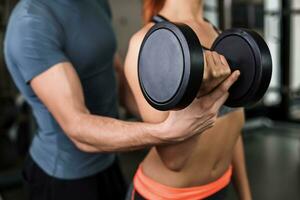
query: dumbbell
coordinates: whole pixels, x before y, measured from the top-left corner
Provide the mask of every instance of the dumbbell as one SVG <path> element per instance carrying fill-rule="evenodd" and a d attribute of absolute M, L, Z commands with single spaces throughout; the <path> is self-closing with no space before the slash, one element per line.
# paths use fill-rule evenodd
<path fill-rule="evenodd" d="M 188 25 L 181 23 L 175 23 L 167 21 L 163 21 L 155 24 L 146 34 L 143 40 L 139 51 L 138 62 L 138 76 L 140 87 L 145 98 L 151 106 L 156 109 L 164 111 L 169 110 L 177 110 L 182 109 L 189 105 L 195 98 L 200 88 L 204 72 L 204 50 L 196 34 Z M 232 71 L 238 70 L 242 73 L 239 78 L 229 90 L 229 96 L 224 105 L 231 107 L 244 107 L 251 106 L 259 101 L 265 93 L 270 83 L 272 72 L 272 61 L 270 52 L 266 43 L 260 35 L 252 30 L 244 29 L 229 29 L 220 34 L 213 44 L 211 50 L 223 55 L 227 60 Z"/>

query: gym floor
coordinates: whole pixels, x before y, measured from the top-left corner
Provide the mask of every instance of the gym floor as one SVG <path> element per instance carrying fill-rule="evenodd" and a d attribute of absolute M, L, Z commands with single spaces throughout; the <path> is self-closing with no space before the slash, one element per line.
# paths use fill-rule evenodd
<path fill-rule="evenodd" d="M 285 123 L 271 122 L 257 128 L 249 128 L 244 131 L 244 137 L 246 160 L 250 183 L 253 195 L 253 199 L 260 200 L 270 199 L 274 200 L 291 199 L 291 200 L 300 199 L 300 130 L 300 124 L 293 124 Z M 123 169 L 124 174 L 129 181 L 130 181 L 138 164 L 143 158 L 146 152 L 144 151 L 134 151 L 136 152 L 125 153 L 120 155 L 120 159 Z M 0 200 L 23 200 L 24 198 L 24 191 L 21 185 L 1 191 L 2 199 L 0 195 Z M 237 199 L 232 185 L 229 190 L 228 199 L 232 200 Z M 17 180 L 11 180 L 12 182 Z"/>

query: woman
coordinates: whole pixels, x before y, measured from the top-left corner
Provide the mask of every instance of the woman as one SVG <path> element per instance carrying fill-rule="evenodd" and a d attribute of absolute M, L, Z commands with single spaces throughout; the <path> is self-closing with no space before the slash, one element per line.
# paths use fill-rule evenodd
<path fill-rule="evenodd" d="M 180 143 L 169 145 L 153 147 L 141 164 L 135 175 L 134 182 L 134 186 L 131 192 L 131 199 L 168 199 L 177 200 L 182 199 L 186 200 L 193 199 L 220 199 L 224 198 L 232 173 L 240 199 L 249 200 L 251 197 L 245 165 L 242 139 L 240 134 L 244 123 L 244 114 L 242 109 L 236 109 L 219 118 L 213 128 L 201 134 Z M 203 0 L 144 0 L 144 18 L 146 25 L 138 32 L 131 39 L 125 65 L 125 74 L 137 102 L 142 119 L 147 122 L 158 123 L 167 118 L 169 112 L 163 112 L 153 109 L 144 99 L 139 86 L 137 74 L 137 61 L 138 53 L 142 40 L 146 33 L 154 24 L 151 20 L 154 16 L 158 14 L 171 21 L 184 23 L 190 26 L 196 33 L 201 40 L 202 45 L 206 47 L 211 47 L 214 41 L 219 34 L 213 26 L 203 18 Z M 224 58 L 214 52 L 206 52 L 205 58 L 208 67 L 213 59 L 214 63 L 221 63 L 228 65 Z"/>

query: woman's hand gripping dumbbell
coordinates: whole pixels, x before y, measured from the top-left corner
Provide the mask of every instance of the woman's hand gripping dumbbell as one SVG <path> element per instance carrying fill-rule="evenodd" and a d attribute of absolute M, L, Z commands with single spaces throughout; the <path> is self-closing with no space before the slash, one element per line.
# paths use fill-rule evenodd
<path fill-rule="evenodd" d="M 221 83 L 231 74 L 231 70 L 228 63 L 226 59 L 223 55 L 221 55 L 214 51 L 208 51 L 208 50 L 204 52 L 204 58 L 205 56 L 204 63 L 204 72 L 202 82 L 197 97 L 199 98 L 209 93 Z"/>

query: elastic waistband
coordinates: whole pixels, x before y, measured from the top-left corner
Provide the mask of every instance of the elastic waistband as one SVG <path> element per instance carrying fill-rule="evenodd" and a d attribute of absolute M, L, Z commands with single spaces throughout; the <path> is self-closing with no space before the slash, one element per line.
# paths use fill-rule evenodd
<path fill-rule="evenodd" d="M 142 196 L 146 199 L 153 200 L 197 200 L 206 198 L 213 195 L 227 186 L 230 182 L 232 174 L 232 166 L 230 166 L 223 176 L 211 183 L 205 185 L 193 187 L 183 188 L 175 188 L 164 185 L 157 182 L 151 179 L 144 174 L 140 165 L 134 177 L 133 184 L 134 182 L 134 189 Z"/>

